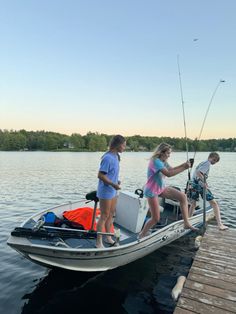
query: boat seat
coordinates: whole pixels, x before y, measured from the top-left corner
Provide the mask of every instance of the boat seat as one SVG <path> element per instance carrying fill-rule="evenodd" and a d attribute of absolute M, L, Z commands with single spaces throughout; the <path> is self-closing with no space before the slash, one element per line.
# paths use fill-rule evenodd
<path fill-rule="evenodd" d="M 165 199 L 165 203 L 169 204 L 173 206 L 173 214 L 177 215 L 176 216 L 176 220 L 178 220 L 179 215 L 180 205 L 179 201 L 172 199 Z"/>
<path fill-rule="evenodd" d="M 98 192 L 96 191 L 92 191 L 86 194 L 86 199 L 90 201 L 93 201 L 97 203 L 99 200 L 96 194 Z"/>

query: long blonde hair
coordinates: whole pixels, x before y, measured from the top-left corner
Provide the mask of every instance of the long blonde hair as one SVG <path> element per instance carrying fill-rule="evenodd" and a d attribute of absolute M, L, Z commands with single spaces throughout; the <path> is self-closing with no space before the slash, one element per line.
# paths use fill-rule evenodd
<path fill-rule="evenodd" d="M 164 153 L 172 148 L 171 145 L 168 144 L 163 142 L 164 143 L 159 144 L 153 153 L 152 157 L 151 158 L 151 159 L 160 158 Z"/>

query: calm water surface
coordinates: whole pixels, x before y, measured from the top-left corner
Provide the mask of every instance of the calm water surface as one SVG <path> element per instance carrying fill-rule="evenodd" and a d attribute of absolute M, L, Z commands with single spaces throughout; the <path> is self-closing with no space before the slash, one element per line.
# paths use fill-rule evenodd
<path fill-rule="evenodd" d="M 59 270 L 50 270 L 34 264 L 22 257 L 5 244 L 11 230 L 21 222 L 34 213 L 54 205 L 83 198 L 87 192 L 97 188 L 97 171 L 102 153 L 61 153 L 39 152 L 0 152 L 0 186 L 1 194 L 0 211 L 1 217 L 0 258 L 0 309 L 1 313 L 15 314 L 22 313 L 32 314 L 93 313 L 98 310 L 104 313 L 159 313 L 168 314 L 173 313 L 175 305 L 171 298 L 171 291 L 179 275 L 188 273 L 195 251 L 193 247 L 194 237 L 190 235 L 158 250 L 147 257 L 115 270 L 99 273 L 82 273 Z M 236 153 L 221 153 L 221 161 L 211 168 L 209 183 L 221 207 L 223 221 L 232 228 L 236 228 L 236 219 L 235 215 L 236 203 Z M 141 188 L 145 182 L 147 163 L 151 153 L 122 153 L 120 176 L 123 190 L 133 191 L 137 188 Z M 175 177 L 168 179 L 169 184 L 177 185 L 183 189 L 186 183 L 187 171 Z M 186 161 L 186 153 L 173 153 L 169 161 L 174 166 Z M 195 163 L 207 159 L 208 153 L 197 153 Z"/>

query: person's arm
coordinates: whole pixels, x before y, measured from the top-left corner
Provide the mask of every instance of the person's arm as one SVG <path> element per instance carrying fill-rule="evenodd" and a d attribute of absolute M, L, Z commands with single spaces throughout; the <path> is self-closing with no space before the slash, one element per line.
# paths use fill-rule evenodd
<path fill-rule="evenodd" d="M 113 183 L 108 177 L 107 179 L 106 173 L 99 171 L 98 174 L 98 178 L 104 182 L 106 184 L 111 186 L 115 189 L 117 190 L 121 189 L 119 185 L 120 184 Z"/>
<path fill-rule="evenodd" d="M 190 167 L 190 163 L 188 161 L 178 166 L 172 168 L 170 167 L 166 168 L 166 167 L 160 170 L 165 176 L 170 177 L 174 176 L 182 172 Z"/>
<path fill-rule="evenodd" d="M 200 181 L 201 184 L 204 184 L 204 180 L 205 182 L 204 177 L 205 174 L 203 172 L 199 171 L 196 172 L 196 177 L 198 181 Z M 206 189 L 208 186 L 206 182 L 206 184 Z"/>

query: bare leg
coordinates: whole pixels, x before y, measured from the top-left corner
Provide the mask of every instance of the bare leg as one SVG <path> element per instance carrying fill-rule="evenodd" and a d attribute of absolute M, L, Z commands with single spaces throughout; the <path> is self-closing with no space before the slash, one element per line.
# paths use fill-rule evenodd
<path fill-rule="evenodd" d="M 160 209 L 159 204 L 158 197 L 155 197 L 151 198 L 147 198 L 149 206 L 150 211 L 151 213 L 151 217 L 145 224 L 142 230 L 139 235 L 139 238 L 145 237 L 146 234 L 148 230 L 156 224 L 160 219 Z"/>
<path fill-rule="evenodd" d="M 191 203 L 189 210 L 189 217 L 192 217 L 194 213 L 196 206 L 196 201 L 194 200 L 192 200 Z"/>
<path fill-rule="evenodd" d="M 182 213 L 182 215 L 184 222 L 185 229 L 191 229 L 192 231 L 196 231 L 200 229 L 193 227 L 190 223 L 188 219 L 188 204 L 186 195 L 182 192 L 176 189 L 171 187 L 167 187 L 162 193 L 161 196 L 166 198 L 178 200 L 180 204 L 180 208 Z"/>
<path fill-rule="evenodd" d="M 215 216 L 219 230 L 226 230 L 229 228 L 223 224 L 221 220 L 221 218 L 220 209 L 218 204 L 214 199 L 208 202 L 210 203 L 210 204 L 213 208 L 215 215 Z"/>
<path fill-rule="evenodd" d="M 99 202 L 100 204 L 100 208 L 101 214 L 97 224 L 97 231 L 102 232 L 105 226 L 105 224 L 109 216 L 111 206 L 112 202 L 112 200 L 102 199 L 101 198 Z M 103 248 L 102 236 L 100 233 L 98 236 L 97 234 L 96 247 L 99 248 Z"/>
<path fill-rule="evenodd" d="M 111 201 L 111 206 L 109 214 L 107 221 L 106 219 L 105 228 L 106 232 L 110 233 L 111 232 L 111 228 L 113 223 L 113 218 L 115 211 L 116 207 L 117 197 L 114 197 Z M 106 241 L 110 244 L 114 244 L 115 242 L 112 238 L 111 236 L 107 236 L 106 239 Z"/>

